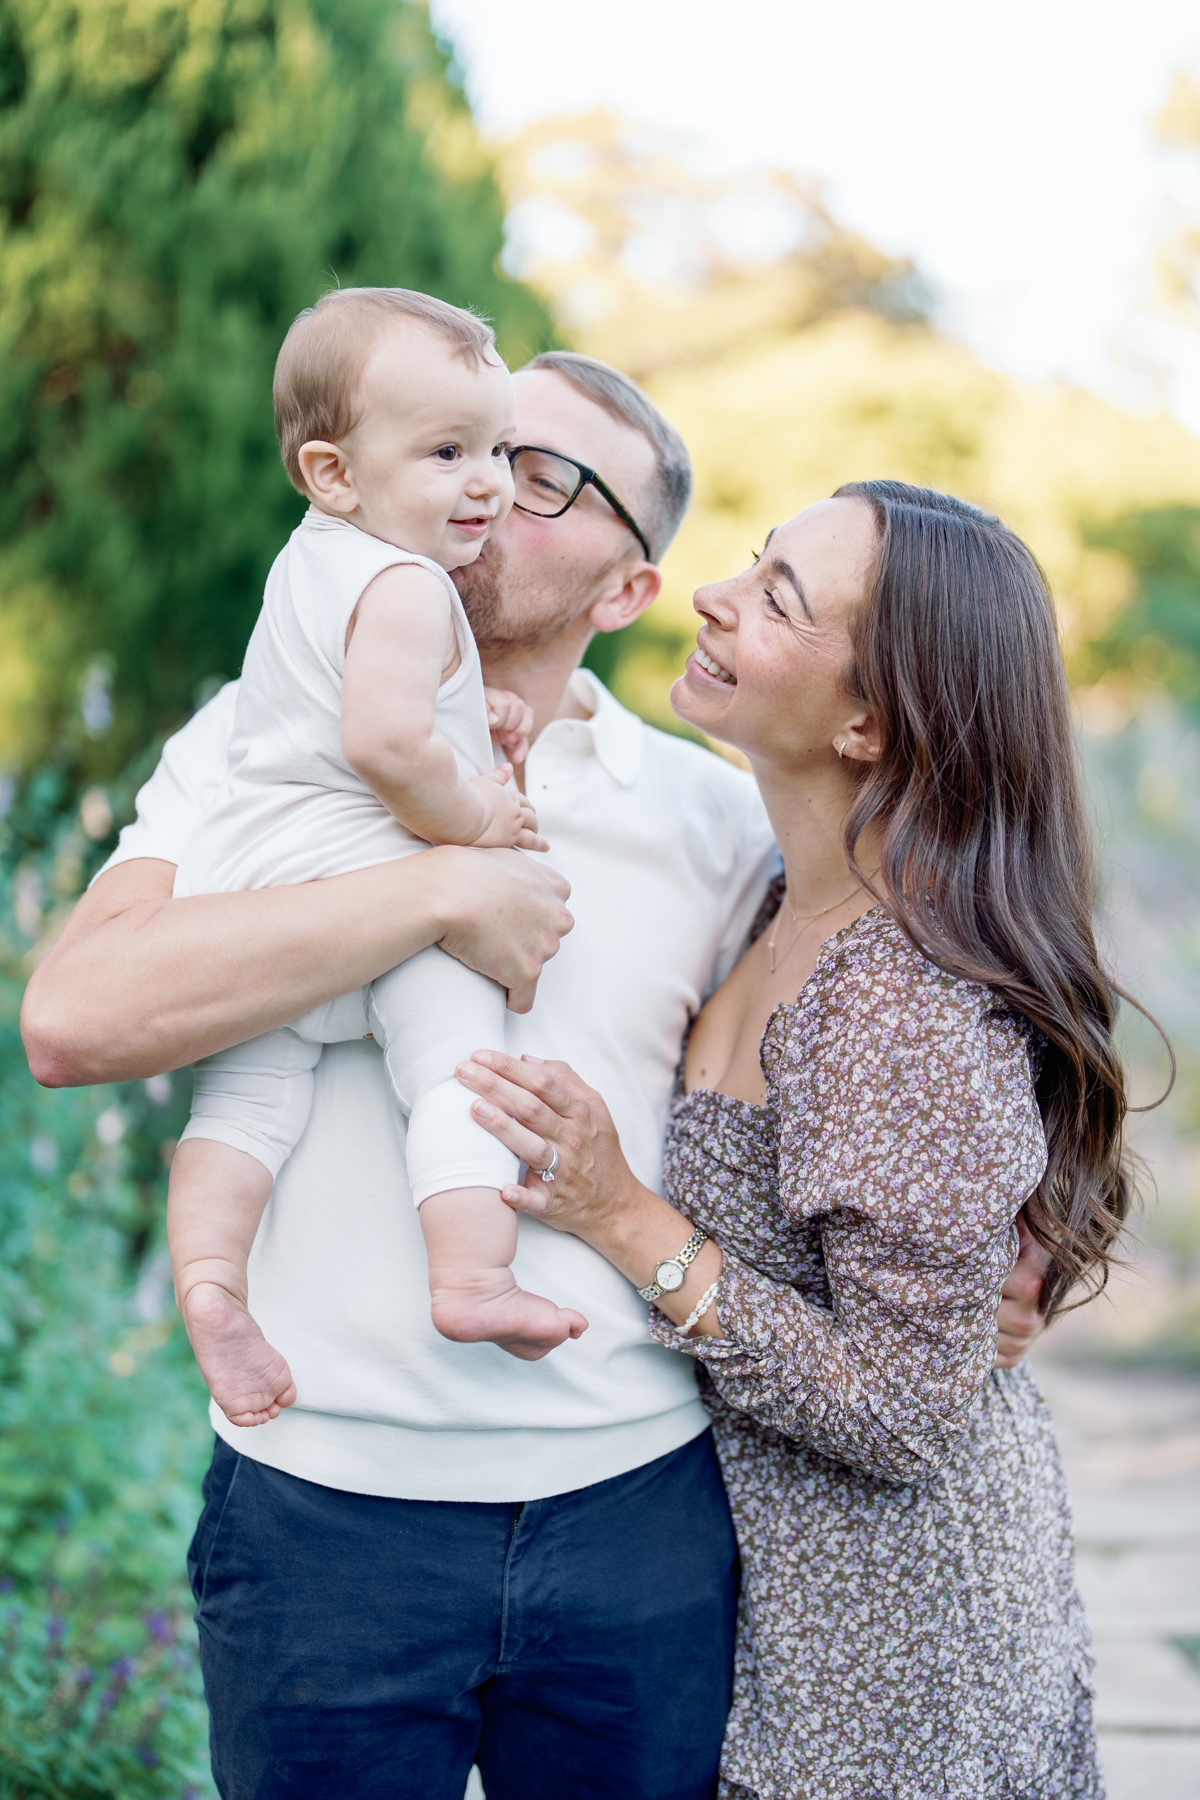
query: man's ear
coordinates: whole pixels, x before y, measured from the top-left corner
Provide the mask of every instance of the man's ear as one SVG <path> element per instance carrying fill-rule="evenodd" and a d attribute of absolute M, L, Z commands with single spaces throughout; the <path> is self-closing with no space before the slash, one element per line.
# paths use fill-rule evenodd
<path fill-rule="evenodd" d="M 356 510 L 359 503 L 357 493 L 344 451 L 336 444 L 321 440 L 305 442 L 297 454 L 300 471 L 311 499 L 322 508 L 345 516 Z"/>
<path fill-rule="evenodd" d="M 644 561 L 636 564 L 621 583 L 603 594 L 589 609 L 588 618 L 593 630 L 604 633 L 616 631 L 630 624 L 653 604 L 662 588 L 662 573 L 656 565 Z"/>

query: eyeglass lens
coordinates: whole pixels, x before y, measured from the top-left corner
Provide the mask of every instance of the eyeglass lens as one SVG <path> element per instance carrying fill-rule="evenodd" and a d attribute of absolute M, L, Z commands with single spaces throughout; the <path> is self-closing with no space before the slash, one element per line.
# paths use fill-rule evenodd
<path fill-rule="evenodd" d="M 575 465 L 550 453 L 534 449 L 523 449 L 512 462 L 516 505 L 529 512 L 552 515 L 562 511 L 576 497 L 582 484 L 582 476 Z"/>

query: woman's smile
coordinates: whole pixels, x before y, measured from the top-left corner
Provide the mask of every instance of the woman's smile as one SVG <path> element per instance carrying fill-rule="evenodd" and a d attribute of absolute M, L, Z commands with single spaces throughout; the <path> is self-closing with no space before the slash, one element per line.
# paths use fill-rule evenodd
<path fill-rule="evenodd" d="M 688 668 L 690 674 L 693 663 L 704 676 L 723 685 L 736 685 L 736 676 L 698 644 L 689 661 Z"/>

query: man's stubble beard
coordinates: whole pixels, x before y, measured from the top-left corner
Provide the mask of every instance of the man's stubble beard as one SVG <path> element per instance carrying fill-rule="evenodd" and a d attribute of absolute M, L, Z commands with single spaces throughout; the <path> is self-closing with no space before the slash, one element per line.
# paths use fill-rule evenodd
<path fill-rule="evenodd" d="M 475 562 L 455 571 L 453 577 L 480 653 L 493 656 L 544 646 L 573 625 L 585 607 L 553 590 L 548 592 L 527 576 L 522 579 L 513 569 L 500 546 L 491 544 Z"/>

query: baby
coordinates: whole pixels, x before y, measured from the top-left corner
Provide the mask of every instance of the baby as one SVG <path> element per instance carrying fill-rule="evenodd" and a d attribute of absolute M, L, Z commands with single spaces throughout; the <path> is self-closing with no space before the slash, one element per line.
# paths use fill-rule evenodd
<path fill-rule="evenodd" d="M 515 695 L 484 689 L 477 649 L 448 570 L 471 563 L 511 507 L 512 382 L 488 327 L 473 315 L 407 289 L 354 289 L 332 292 L 293 323 L 274 374 L 276 422 L 287 473 L 311 507 L 274 564 L 244 662 L 225 789 L 181 856 L 174 892 L 192 894 L 298 883 L 372 866 L 440 843 L 545 850 L 532 808 L 494 758 L 492 736 L 517 760 L 524 756 L 532 714 Z M 489 1341 L 530 1361 L 587 1328 L 581 1315 L 519 1289 L 511 1270 L 517 1222 L 498 1190 L 516 1178 L 517 1160 L 474 1122 L 453 1070 L 477 1046 L 504 1042 L 504 991 L 432 947 L 357 992 L 197 1066 L 194 1108 L 172 1164 L 167 1222 L 177 1300 L 208 1388 L 231 1422 L 248 1427 L 273 1418 L 297 1397 L 288 1366 L 247 1312 L 247 1259 L 276 1175 L 305 1128 L 322 1044 L 373 1035 L 382 1046 L 394 1092 L 409 1116 L 407 1161 L 426 1246 L 434 1326 L 456 1341 Z"/>

